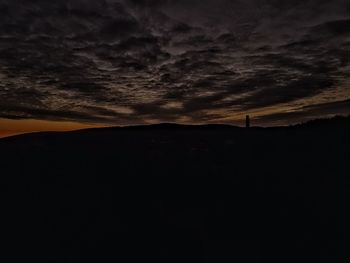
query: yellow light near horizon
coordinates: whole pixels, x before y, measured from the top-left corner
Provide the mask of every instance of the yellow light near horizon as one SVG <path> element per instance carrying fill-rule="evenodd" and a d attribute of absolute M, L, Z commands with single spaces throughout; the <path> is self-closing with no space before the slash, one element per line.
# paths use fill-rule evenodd
<path fill-rule="evenodd" d="M 0 138 L 26 133 L 34 132 L 51 131 L 69 131 L 88 128 L 92 128 L 103 127 L 103 125 L 93 124 L 85 124 L 76 122 L 54 121 L 35 120 L 31 119 L 25 120 L 16 120 L 4 119 L 0 118 Z"/>

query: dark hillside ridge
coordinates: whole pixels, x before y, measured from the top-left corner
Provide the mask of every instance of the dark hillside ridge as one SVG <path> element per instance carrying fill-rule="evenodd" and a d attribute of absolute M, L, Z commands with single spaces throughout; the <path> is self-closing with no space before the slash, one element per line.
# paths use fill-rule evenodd
<path fill-rule="evenodd" d="M 3 196 L 2 217 L 5 227 L 1 237 L 6 241 L 3 250 L 10 253 L 15 262 L 21 262 L 33 257 L 39 262 L 124 262 L 124 258 L 138 262 L 147 258 L 160 259 L 164 262 L 187 259 L 195 262 L 208 259 L 213 262 L 326 262 L 350 262 L 349 255 L 350 217 L 348 212 L 350 181 L 349 176 L 350 134 L 349 117 L 311 122 L 291 127 L 261 128 L 242 128 L 218 125 L 200 126 L 185 126 L 166 124 L 136 127 L 94 129 L 63 133 L 36 133 L 0 139 L 0 181 Z"/>
<path fill-rule="evenodd" d="M 186 125 L 171 123 L 159 123 L 161 124 L 128 126 L 115 126 L 103 128 L 93 128 L 67 132 L 40 132 L 24 134 L 9 137 L 0 139 L 0 143 L 6 141 L 13 141 L 17 139 L 29 138 L 32 137 L 36 139 L 40 138 L 56 137 L 66 134 L 69 135 L 73 134 L 96 133 L 96 135 L 99 133 L 145 131 L 231 131 L 238 132 L 247 131 L 247 128 L 237 126 L 221 124 L 195 125 Z M 260 127 L 254 126 L 248 129 L 251 131 L 266 130 L 276 130 L 281 129 L 285 130 L 292 129 L 315 129 L 319 128 L 324 129 L 346 129 L 350 128 L 350 116 L 338 116 L 328 119 L 319 119 L 311 120 L 307 122 L 299 124 L 287 126 L 265 127 Z"/>
<path fill-rule="evenodd" d="M 350 128 L 350 116 L 334 116 L 336 117 L 329 118 L 317 119 L 311 120 L 307 122 L 295 125 L 291 126 L 293 127 L 298 128 L 325 128 L 329 129 L 338 128 Z"/>

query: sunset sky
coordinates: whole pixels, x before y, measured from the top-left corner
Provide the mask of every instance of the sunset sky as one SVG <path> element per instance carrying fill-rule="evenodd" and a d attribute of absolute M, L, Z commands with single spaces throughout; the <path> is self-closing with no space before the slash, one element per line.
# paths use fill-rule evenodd
<path fill-rule="evenodd" d="M 350 113 L 350 0 L 295 0 L 291 1 L 261 0 L 33 0 L 0 0 L 0 137 L 25 132 L 49 130 L 66 130 L 113 125 L 129 125 L 168 122 L 192 124 L 213 123 L 242 124 L 246 114 L 250 114 L 257 125 L 284 125 L 316 118 Z"/>

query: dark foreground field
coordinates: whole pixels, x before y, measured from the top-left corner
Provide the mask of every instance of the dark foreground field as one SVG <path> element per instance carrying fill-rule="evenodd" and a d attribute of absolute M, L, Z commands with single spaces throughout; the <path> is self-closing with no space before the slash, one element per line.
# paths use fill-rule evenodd
<path fill-rule="evenodd" d="M 294 128 L 248 129 L 221 126 L 199 127 L 183 127 L 171 125 L 131 128 L 116 128 L 65 133 L 46 133 L 25 135 L 0 140 L 0 151 L 2 202 L 2 238 L 7 244 L 1 248 L 13 258 L 5 262 L 103 262 L 154 261 L 162 257 L 163 261 L 200 261 L 204 259 L 216 262 L 349 262 L 350 235 L 349 186 L 350 127 L 349 118 L 329 122 L 313 123 Z"/>

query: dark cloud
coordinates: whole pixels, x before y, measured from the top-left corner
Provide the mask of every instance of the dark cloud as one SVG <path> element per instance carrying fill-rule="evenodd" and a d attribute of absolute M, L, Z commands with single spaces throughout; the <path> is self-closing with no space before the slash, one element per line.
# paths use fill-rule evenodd
<path fill-rule="evenodd" d="M 238 0 L 168 0 L 164 1 L 150 0 L 65 0 L 51 1 L 1 0 L 0 5 L 0 118 L 27 118 L 84 121 L 125 124 L 153 121 L 178 121 L 209 122 L 224 119 L 229 122 L 231 117 L 252 111 L 258 114 L 261 121 L 272 122 L 278 117 L 295 121 L 305 115 L 342 113 L 343 109 L 335 102 L 350 98 L 348 77 L 350 72 L 350 42 L 349 37 L 350 5 L 347 0 L 324 1 L 316 0 L 291 1 L 253 0 L 242 1 Z M 297 112 L 292 119 L 282 112 L 286 108 L 291 112 Z M 267 107 L 275 107 L 274 112 L 264 113 Z M 318 96 L 327 97 L 327 101 L 317 102 Z M 310 110 L 309 100 L 317 109 Z"/>

